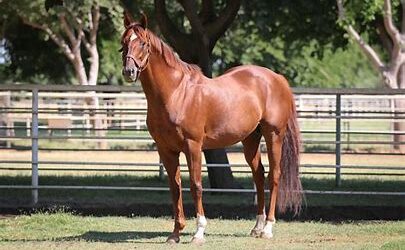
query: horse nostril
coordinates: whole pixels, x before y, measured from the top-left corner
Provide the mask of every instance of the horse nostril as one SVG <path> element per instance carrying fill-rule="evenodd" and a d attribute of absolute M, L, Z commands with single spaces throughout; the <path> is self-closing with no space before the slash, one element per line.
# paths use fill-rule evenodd
<path fill-rule="evenodd" d="M 132 68 L 125 68 L 124 71 L 125 74 L 128 75 L 132 75 L 134 73 L 134 69 Z"/>

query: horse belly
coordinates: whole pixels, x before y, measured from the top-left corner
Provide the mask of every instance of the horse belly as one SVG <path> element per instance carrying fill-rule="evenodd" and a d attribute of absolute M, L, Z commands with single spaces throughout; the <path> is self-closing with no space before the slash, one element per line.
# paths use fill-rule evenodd
<path fill-rule="evenodd" d="M 207 132 L 204 138 L 203 143 L 203 148 L 208 149 L 221 148 L 229 146 L 239 142 L 243 140 L 251 133 L 255 130 L 259 123 L 260 118 L 256 117 L 258 118 L 253 119 L 248 122 L 241 122 L 236 120 L 233 122 L 227 121 L 223 121 L 223 123 L 212 130 Z"/>

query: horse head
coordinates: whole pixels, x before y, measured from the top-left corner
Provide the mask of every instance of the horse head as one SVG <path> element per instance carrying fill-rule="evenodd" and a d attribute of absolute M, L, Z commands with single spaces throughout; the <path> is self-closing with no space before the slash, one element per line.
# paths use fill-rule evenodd
<path fill-rule="evenodd" d="M 135 82 L 138 78 L 141 72 L 147 67 L 150 54 L 150 41 L 147 29 L 147 19 L 146 15 L 142 13 L 142 19 L 138 22 L 134 21 L 131 15 L 127 11 L 124 14 L 124 24 L 125 30 L 122 36 L 121 41 L 122 49 L 121 47 L 123 66 L 122 73 L 124 77 L 127 82 Z"/>

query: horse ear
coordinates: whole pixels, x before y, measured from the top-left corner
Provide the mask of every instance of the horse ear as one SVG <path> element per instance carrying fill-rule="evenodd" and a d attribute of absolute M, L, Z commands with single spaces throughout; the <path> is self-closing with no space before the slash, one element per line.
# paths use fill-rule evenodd
<path fill-rule="evenodd" d="M 143 12 L 141 12 L 141 18 L 140 22 L 141 28 L 142 26 L 145 30 L 147 27 L 148 23 L 146 14 Z"/>
<path fill-rule="evenodd" d="M 127 28 L 134 22 L 132 15 L 130 14 L 128 10 L 125 10 L 124 13 L 124 27 Z"/>

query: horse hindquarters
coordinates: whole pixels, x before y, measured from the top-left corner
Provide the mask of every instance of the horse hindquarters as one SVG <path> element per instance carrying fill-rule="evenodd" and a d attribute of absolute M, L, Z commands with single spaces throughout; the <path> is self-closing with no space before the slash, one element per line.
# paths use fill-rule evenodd
<path fill-rule="evenodd" d="M 279 212 L 283 213 L 288 209 L 292 210 L 295 214 L 299 213 L 302 201 L 302 188 L 299 176 L 299 162 L 300 136 L 294 100 L 289 89 L 285 88 L 288 92 L 279 94 L 284 97 L 277 100 L 278 102 L 276 106 L 278 110 L 272 110 L 273 123 L 265 119 L 261 121 L 262 132 L 266 142 L 268 153 L 269 163 L 270 169 L 269 173 L 270 195 L 270 205 L 266 225 L 261 236 L 267 238 L 272 237 L 272 225 L 275 221 L 275 215 L 276 205 Z M 278 125 L 274 125 L 274 117 L 279 117 L 277 121 Z M 282 91 L 283 87 L 277 90 Z M 288 86 L 285 80 L 285 86 Z M 283 126 L 283 120 L 286 120 Z"/>

